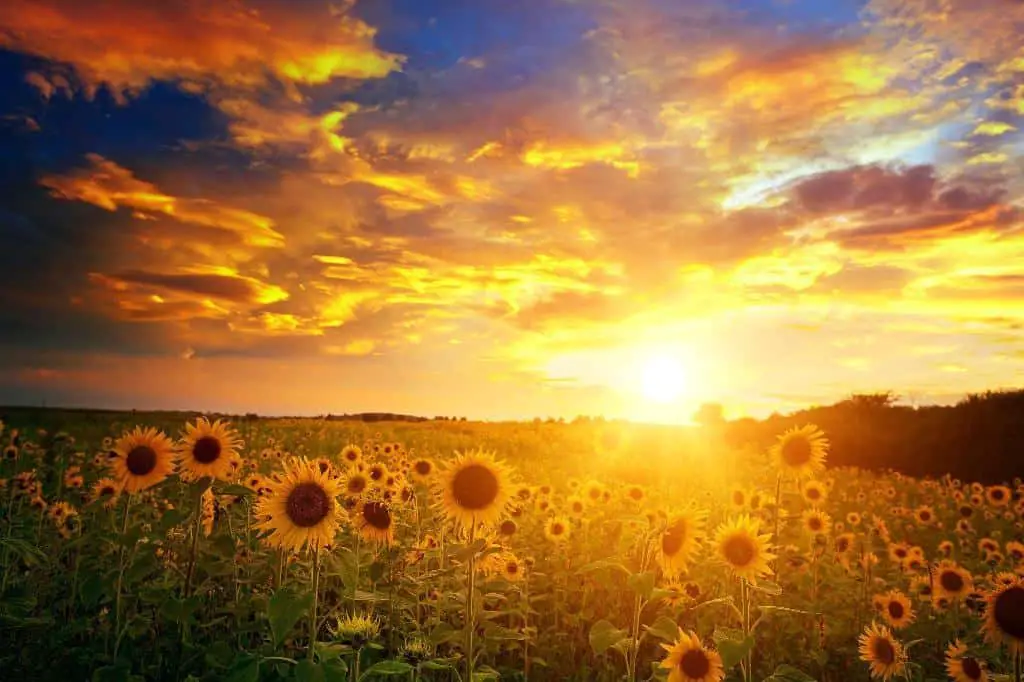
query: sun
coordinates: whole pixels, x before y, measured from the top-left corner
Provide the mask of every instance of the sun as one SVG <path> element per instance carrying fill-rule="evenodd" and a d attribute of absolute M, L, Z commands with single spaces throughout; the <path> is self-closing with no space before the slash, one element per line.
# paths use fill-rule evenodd
<path fill-rule="evenodd" d="M 641 376 L 641 390 L 644 397 L 648 400 L 659 403 L 670 403 L 675 401 L 683 395 L 686 389 L 686 375 L 682 363 L 675 357 L 660 354 L 651 356 L 644 361 Z"/>

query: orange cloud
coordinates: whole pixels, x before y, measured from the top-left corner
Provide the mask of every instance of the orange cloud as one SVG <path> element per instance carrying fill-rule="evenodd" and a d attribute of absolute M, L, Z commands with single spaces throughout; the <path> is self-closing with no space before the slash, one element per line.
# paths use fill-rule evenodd
<path fill-rule="evenodd" d="M 74 171 L 67 175 L 44 177 L 40 182 L 60 198 L 88 202 L 112 212 L 123 206 L 134 209 L 142 216 L 162 215 L 183 222 L 230 232 L 238 236 L 245 244 L 260 247 L 281 247 L 284 243 L 284 236 L 274 228 L 275 222 L 269 218 L 245 210 L 223 205 L 213 200 L 176 197 L 163 193 L 153 184 L 136 178 L 131 171 L 97 154 L 88 154 L 89 167 Z"/>
<path fill-rule="evenodd" d="M 401 57 L 377 49 L 373 44 L 375 29 L 348 14 L 347 3 L 333 11 L 303 12 L 288 3 L 264 4 L 260 10 L 250 9 L 238 0 L 213 3 L 189 0 L 155 4 L 116 0 L 96 4 L 65 0 L 7 0 L 3 20 L 6 31 L 0 32 L 0 46 L 72 65 L 90 93 L 105 82 L 116 95 L 139 90 L 153 80 L 180 80 L 201 83 L 217 82 L 246 89 L 267 85 L 268 75 L 291 84 L 321 84 L 335 78 L 379 78 L 401 67 Z"/>

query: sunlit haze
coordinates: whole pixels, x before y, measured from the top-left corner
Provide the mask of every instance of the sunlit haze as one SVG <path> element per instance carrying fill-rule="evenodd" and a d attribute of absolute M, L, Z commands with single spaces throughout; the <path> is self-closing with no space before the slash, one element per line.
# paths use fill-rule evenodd
<path fill-rule="evenodd" d="M 1024 385 L 1024 2 L 911 0 L 638 0 L 486 2 L 243 0 L 222 3 L 52 0 L 6 0 L 0 23 L 0 404 L 191 409 L 302 415 L 372 411 L 494 419 L 591 415 L 686 423 L 703 401 L 721 403 L 729 417 L 760 416 L 838 400 L 852 393 L 892 390 L 915 405 L 954 402 L 967 392 Z"/>

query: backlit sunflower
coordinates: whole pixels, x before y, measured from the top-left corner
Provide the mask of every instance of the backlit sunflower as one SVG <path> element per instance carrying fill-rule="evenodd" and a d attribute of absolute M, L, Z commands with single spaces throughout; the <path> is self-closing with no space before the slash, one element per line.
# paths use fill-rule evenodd
<path fill-rule="evenodd" d="M 590 504 L 597 504 L 601 502 L 605 489 L 603 485 L 599 482 L 591 480 L 586 483 L 583 488 L 582 497 Z"/>
<path fill-rule="evenodd" d="M 922 505 L 915 510 L 914 514 L 917 522 L 922 525 L 930 525 L 935 522 L 936 518 L 934 510 L 930 506 Z"/>
<path fill-rule="evenodd" d="M 735 509 L 739 510 L 745 508 L 748 502 L 748 495 L 746 489 L 739 487 L 734 487 L 731 491 L 729 497 L 730 506 Z"/>
<path fill-rule="evenodd" d="M 345 494 L 350 497 L 358 497 L 364 494 L 371 486 L 371 481 L 367 475 L 353 468 L 342 480 L 343 489 Z"/>
<path fill-rule="evenodd" d="M 571 532 L 571 526 L 569 520 L 565 517 L 555 517 L 548 520 L 545 526 L 544 531 L 545 536 L 550 540 L 557 543 L 561 543 L 567 541 Z"/>
<path fill-rule="evenodd" d="M 817 505 L 823 503 L 827 496 L 827 488 L 818 480 L 812 479 L 803 483 L 801 491 L 804 499 L 812 505 Z"/>
<path fill-rule="evenodd" d="M 860 658 L 869 664 L 870 675 L 874 679 L 890 680 L 894 675 L 904 675 L 905 654 L 902 644 L 893 637 L 889 629 L 876 623 L 872 623 L 858 639 Z"/>
<path fill-rule="evenodd" d="M 320 472 L 319 467 L 303 458 L 287 460 L 284 464 L 282 472 L 275 477 L 266 479 L 265 484 L 271 492 L 257 500 L 255 511 L 260 521 L 255 525 L 261 529 L 271 531 L 266 541 L 271 545 L 298 552 L 308 544 L 310 548 L 317 548 L 331 543 L 338 529 L 340 508 L 336 499 L 340 491 L 338 482 Z"/>
<path fill-rule="evenodd" d="M 586 505 L 583 499 L 577 496 L 570 496 L 566 501 L 565 509 L 571 517 L 578 519 L 582 518 L 586 509 Z"/>
<path fill-rule="evenodd" d="M 350 444 L 344 447 L 341 451 L 339 457 L 342 462 L 345 466 L 351 467 L 361 462 L 362 458 L 362 451 L 358 445 Z"/>
<path fill-rule="evenodd" d="M 435 471 L 435 467 L 432 460 L 425 458 L 420 458 L 413 462 L 410 471 L 413 479 L 419 482 L 426 483 L 430 481 Z"/>
<path fill-rule="evenodd" d="M 639 485 L 628 485 L 624 492 L 625 499 L 629 502 L 638 504 L 643 502 L 646 494 L 644 488 Z"/>
<path fill-rule="evenodd" d="M 942 560 L 935 570 L 933 590 L 935 596 L 953 600 L 961 598 L 970 592 L 973 588 L 973 580 L 971 574 L 950 560 Z"/>
<path fill-rule="evenodd" d="M 363 501 L 352 511 L 352 518 L 354 526 L 363 538 L 372 541 L 385 544 L 390 544 L 394 536 L 394 519 L 391 506 L 381 500 L 372 499 Z"/>
<path fill-rule="evenodd" d="M 954 682 L 988 682 L 989 678 L 985 663 L 967 654 L 969 648 L 958 640 L 948 646 L 945 655 L 945 668 L 948 675 Z"/>
<path fill-rule="evenodd" d="M 664 573 L 668 576 L 675 576 L 685 569 L 690 559 L 697 549 L 704 535 L 705 514 L 691 510 L 674 513 L 669 519 L 663 532 L 657 542 L 657 560 Z"/>
<path fill-rule="evenodd" d="M 892 628 L 896 630 L 904 628 L 913 622 L 916 617 L 908 597 L 898 590 L 894 590 L 879 596 L 879 602 L 881 614 Z"/>
<path fill-rule="evenodd" d="M 517 557 L 509 553 L 504 556 L 502 566 L 502 574 L 509 582 L 518 582 L 523 578 L 524 570 L 523 566 Z"/>
<path fill-rule="evenodd" d="M 1011 500 L 1011 491 L 1007 486 L 997 485 L 986 488 L 985 495 L 990 505 L 997 507 L 1006 506 Z"/>
<path fill-rule="evenodd" d="M 471 451 L 464 453 L 458 453 L 454 461 L 441 474 L 435 482 L 439 494 L 441 507 L 445 515 L 465 532 L 476 526 L 489 527 L 498 521 L 504 512 L 512 493 L 506 468 L 495 460 L 491 454 L 480 451 Z"/>
<path fill-rule="evenodd" d="M 986 598 L 985 619 L 983 630 L 987 641 L 1006 644 L 1012 655 L 1024 655 L 1024 576 L 1013 583 L 1003 585 L 991 591 Z"/>
<path fill-rule="evenodd" d="M 720 561 L 730 568 L 735 575 L 756 584 L 757 578 L 773 574 L 769 564 L 775 557 L 769 546 L 770 534 L 760 534 L 758 521 L 746 515 L 742 515 L 720 525 L 716 531 L 714 540 L 715 550 Z"/>
<path fill-rule="evenodd" d="M 724 679 L 725 673 L 721 657 L 718 652 L 704 647 L 695 632 L 680 632 L 679 638 L 672 645 L 662 644 L 662 648 L 668 652 L 666 658 L 661 662 L 660 667 L 669 670 L 668 682 L 719 682 Z"/>
<path fill-rule="evenodd" d="M 812 476 L 823 470 L 829 443 L 825 435 L 818 427 L 809 424 L 802 427 L 788 430 L 778 437 L 778 441 L 771 447 L 771 453 L 777 465 L 781 471 L 800 477 Z"/>
<path fill-rule="evenodd" d="M 832 525 L 831 517 L 826 513 L 816 509 L 811 509 L 804 512 L 802 516 L 803 524 L 804 529 L 811 535 L 826 535 L 830 532 Z"/>
<path fill-rule="evenodd" d="M 226 422 L 219 420 L 212 423 L 204 417 L 199 417 L 194 425 L 186 423 L 185 429 L 178 446 L 178 454 L 182 480 L 193 481 L 208 477 L 226 481 L 231 479 L 232 463 L 239 459 L 238 449 L 242 444 L 237 432 Z"/>
<path fill-rule="evenodd" d="M 132 431 L 124 433 L 115 443 L 113 451 L 114 455 L 110 464 L 111 473 L 121 489 L 131 494 L 150 488 L 163 480 L 174 471 L 174 444 L 165 434 L 152 427 L 144 429 L 137 427 Z"/>
<path fill-rule="evenodd" d="M 109 508 L 115 505 L 120 492 L 120 487 L 118 482 L 111 478 L 101 478 L 94 483 L 91 490 L 90 502 L 103 502 L 103 506 Z"/>

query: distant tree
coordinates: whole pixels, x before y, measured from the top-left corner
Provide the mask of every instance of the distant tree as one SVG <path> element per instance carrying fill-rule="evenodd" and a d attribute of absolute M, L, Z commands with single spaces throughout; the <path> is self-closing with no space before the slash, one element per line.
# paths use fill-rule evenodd
<path fill-rule="evenodd" d="M 702 404 L 694 414 L 692 418 L 695 423 L 704 427 L 715 427 L 720 426 L 725 423 L 724 410 L 723 406 L 719 403 L 707 402 Z"/>

